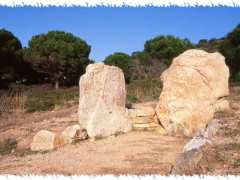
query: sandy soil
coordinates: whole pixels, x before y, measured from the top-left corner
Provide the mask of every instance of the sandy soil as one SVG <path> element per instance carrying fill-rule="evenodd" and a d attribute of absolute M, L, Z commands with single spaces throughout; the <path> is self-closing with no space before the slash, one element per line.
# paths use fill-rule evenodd
<path fill-rule="evenodd" d="M 25 174 L 62 174 L 66 175 L 77 174 L 153 174 L 169 174 L 177 156 L 181 151 L 186 139 L 182 139 L 170 137 L 159 136 L 158 134 L 151 132 L 134 132 L 126 134 L 107 138 L 108 139 L 97 140 L 93 142 L 89 141 L 84 141 L 73 145 L 69 145 L 55 151 L 43 154 L 35 154 L 19 157 L 12 155 L 8 155 L 0 158 L 0 173 L 3 174 L 7 173 L 20 175 Z"/>

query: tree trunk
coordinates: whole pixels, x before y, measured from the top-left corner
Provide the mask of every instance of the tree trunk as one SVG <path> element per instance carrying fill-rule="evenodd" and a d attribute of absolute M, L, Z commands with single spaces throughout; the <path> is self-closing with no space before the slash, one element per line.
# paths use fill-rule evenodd
<path fill-rule="evenodd" d="M 59 88 L 59 81 L 57 79 L 55 82 L 55 89 L 58 90 Z"/>

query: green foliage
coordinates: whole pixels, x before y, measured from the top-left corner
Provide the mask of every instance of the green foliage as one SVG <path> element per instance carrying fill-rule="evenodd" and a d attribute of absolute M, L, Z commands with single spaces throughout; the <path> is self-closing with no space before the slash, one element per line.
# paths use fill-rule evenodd
<path fill-rule="evenodd" d="M 151 65 L 151 61 L 149 61 L 153 58 L 151 56 L 148 52 L 142 51 L 138 51 L 140 52 L 135 52 L 132 54 L 132 58 L 134 59 L 138 59 L 141 65 L 146 66 L 147 66 Z"/>
<path fill-rule="evenodd" d="M 105 58 L 104 63 L 108 65 L 113 65 L 118 67 L 121 68 L 124 74 L 126 82 L 129 82 L 130 78 L 131 74 L 130 76 L 130 71 L 131 63 L 132 59 L 131 56 L 128 55 L 124 53 L 121 52 L 117 52 Z"/>
<path fill-rule="evenodd" d="M 0 155 L 5 155 L 11 153 L 12 150 L 16 148 L 17 144 L 17 143 L 16 139 L 6 139 L 2 142 L 0 142 Z"/>
<path fill-rule="evenodd" d="M 144 51 L 149 53 L 151 56 L 160 60 L 164 60 L 165 64 L 169 65 L 170 64 L 171 64 L 172 59 L 177 56 L 183 52 L 188 49 L 194 48 L 194 46 L 189 40 L 185 39 L 183 40 L 179 38 L 172 36 L 168 35 L 170 36 L 158 36 L 150 40 L 146 41 L 146 42 L 144 46 Z"/>
<path fill-rule="evenodd" d="M 78 80 L 80 75 L 84 73 L 86 65 L 90 63 L 90 61 L 88 58 L 90 51 L 90 46 L 86 42 L 70 33 L 68 33 L 61 31 L 51 31 L 46 34 L 42 34 L 31 37 L 33 38 L 29 42 L 29 48 L 24 50 L 24 56 L 27 61 L 31 61 L 34 70 L 40 74 L 43 79 L 56 84 L 65 80 L 70 83 L 76 84 Z"/>
<path fill-rule="evenodd" d="M 214 52 L 218 51 L 223 42 L 224 39 L 218 39 L 214 38 L 209 40 L 203 39 L 199 40 L 198 44 L 196 46 L 197 48 L 202 49 L 206 51 L 211 53 Z"/>
<path fill-rule="evenodd" d="M 229 66 L 232 77 L 236 77 L 235 76 L 240 70 L 240 25 L 238 25 L 232 32 L 228 33 L 226 37 L 223 42 L 219 48 L 222 54 L 225 56 L 227 65 Z"/>
<path fill-rule="evenodd" d="M 68 104 L 71 100 L 73 104 L 77 104 L 79 95 L 78 94 L 78 87 L 74 87 L 74 88 L 63 89 L 55 90 L 49 90 L 35 89 L 31 89 L 33 90 L 27 94 L 29 94 L 26 103 L 26 110 L 27 112 L 44 111 L 53 110 L 55 107 Z"/>
<path fill-rule="evenodd" d="M 239 82 L 240 80 L 240 72 L 238 72 L 237 74 L 236 72 L 235 79 L 235 80 Z"/>
<path fill-rule="evenodd" d="M 4 29 L 0 29 L 0 82 L 1 86 L 3 83 L 8 83 L 19 79 L 19 74 L 18 69 L 19 71 L 19 66 L 21 63 L 22 58 L 21 53 L 22 46 L 19 40 L 10 32 Z"/>
<path fill-rule="evenodd" d="M 135 103 L 139 101 L 138 98 L 134 95 L 127 95 L 127 101 L 130 103 Z"/>

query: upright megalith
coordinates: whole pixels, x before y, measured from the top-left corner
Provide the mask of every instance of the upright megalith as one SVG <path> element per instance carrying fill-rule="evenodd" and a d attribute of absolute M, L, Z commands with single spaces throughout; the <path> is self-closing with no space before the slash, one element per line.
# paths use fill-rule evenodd
<path fill-rule="evenodd" d="M 126 97 L 125 82 L 124 76 L 122 70 L 117 67 L 113 66 L 104 65 L 103 63 L 89 64 L 86 69 L 86 73 L 80 78 L 80 82 L 79 84 L 80 88 L 79 111 L 79 122 L 81 127 L 86 129 L 88 134 L 90 138 L 103 137 L 113 135 L 117 133 L 130 131 L 132 127 L 130 120 L 128 120 L 127 115 L 125 108 Z"/>
<path fill-rule="evenodd" d="M 199 129 L 204 128 L 209 121 L 213 118 L 215 112 L 223 109 L 223 106 L 226 107 L 228 102 L 223 98 L 229 94 L 228 84 L 229 74 L 229 70 L 225 63 L 225 58 L 219 53 L 208 53 L 202 50 L 196 50 L 192 49 L 184 52 L 174 59 L 170 67 L 162 74 L 161 78 L 163 82 L 163 87 L 162 92 L 160 95 L 159 102 L 156 108 L 156 113 L 161 124 L 169 134 L 182 134 L 188 136 L 193 136 Z"/>

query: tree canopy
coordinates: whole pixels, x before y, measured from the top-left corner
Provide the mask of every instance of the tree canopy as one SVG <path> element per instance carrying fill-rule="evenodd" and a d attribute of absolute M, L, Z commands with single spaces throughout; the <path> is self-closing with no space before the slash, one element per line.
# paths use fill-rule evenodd
<path fill-rule="evenodd" d="M 181 53 L 188 49 L 193 48 L 194 48 L 194 46 L 189 40 L 185 39 L 182 40 L 182 39 L 172 36 L 168 35 L 169 36 L 158 36 L 145 42 L 144 49 L 144 51 L 149 53 L 153 58 L 158 58 L 156 59 L 162 60 L 167 64 L 169 65 L 170 64 L 172 59 L 177 56 Z"/>
<path fill-rule="evenodd" d="M 47 33 L 34 36 L 32 38 L 29 42 L 29 48 L 25 49 L 24 56 L 26 60 L 31 61 L 34 70 L 41 74 L 44 79 L 53 83 L 54 82 L 57 89 L 60 81 L 62 82 L 75 84 L 78 80 L 80 75 L 84 73 L 86 65 L 90 63 L 90 61 L 88 57 L 90 52 L 91 48 L 85 41 L 80 38 L 73 35 L 73 34 L 60 31 L 50 31 Z"/>
<path fill-rule="evenodd" d="M 240 25 L 237 25 L 232 32 L 228 33 L 226 37 L 223 41 L 219 48 L 222 54 L 225 56 L 227 65 L 229 66 L 231 74 L 233 78 L 240 72 Z"/>
<path fill-rule="evenodd" d="M 121 68 L 124 74 L 125 78 L 125 79 L 128 83 L 130 80 L 130 70 L 132 58 L 127 54 L 120 52 L 115 52 L 115 53 L 110 55 L 105 58 L 104 63 L 108 65 L 113 65 L 118 67 Z"/>
<path fill-rule="evenodd" d="M 18 66 L 21 62 L 21 51 L 22 47 L 21 43 L 18 39 L 17 37 L 16 37 L 10 32 L 4 29 L 0 29 L 0 80 L 1 84 L 5 83 L 3 82 L 14 81 L 18 79 L 18 73 L 19 68 L 17 68 Z"/>

